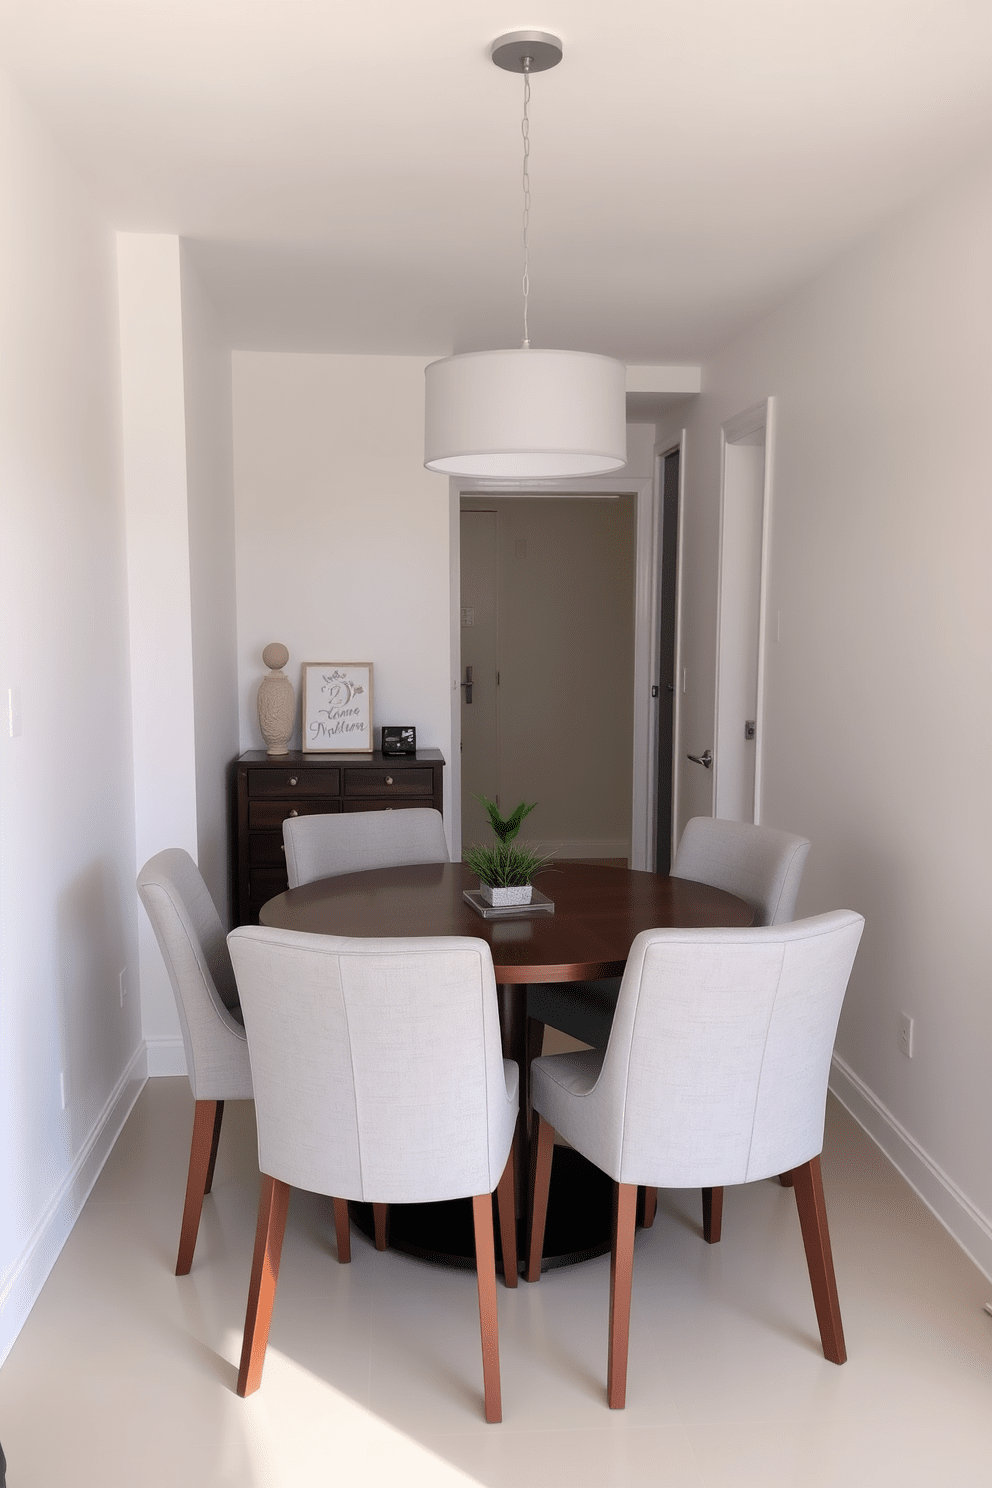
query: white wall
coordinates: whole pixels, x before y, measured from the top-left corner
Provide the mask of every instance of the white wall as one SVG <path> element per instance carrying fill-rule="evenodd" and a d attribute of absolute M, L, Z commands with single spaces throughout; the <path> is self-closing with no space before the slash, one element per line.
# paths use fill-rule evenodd
<path fill-rule="evenodd" d="M 0 79 L 0 411 L 0 486 L 3 518 L 0 575 L 0 1000 L 0 1360 L 6 1355 L 140 1086 L 138 998 L 119 999 L 119 971 L 135 971 L 134 840 L 114 238 L 6 80 Z M 20 696 L 20 732 L 11 739 L 7 725 L 7 688 Z M 67 1104 L 62 1110 L 60 1076 L 65 1073 Z"/>
<path fill-rule="evenodd" d="M 231 404 L 231 354 L 218 318 L 184 247 L 180 244 L 182 326 L 194 721 L 197 863 L 223 918 L 229 901 L 229 838 L 227 769 L 239 752 L 232 411 Z"/>
<path fill-rule="evenodd" d="M 175 235 L 118 233 L 119 298 L 134 747 L 136 849 L 138 864 L 165 847 L 183 847 L 197 860 L 222 916 L 228 903 L 226 768 L 238 752 L 236 673 L 233 477 L 229 359 L 214 311 Z M 142 912 L 138 921 L 142 1022 L 150 1074 L 182 1073 L 185 1066 L 173 994 L 151 926 Z"/>
<path fill-rule="evenodd" d="M 179 847 L 197 856 L 194 705 L 182 317 L 178 239 L 174 235 L 120 233 L 118 237 L 118 267 L 134 766 L 136 858 L 139 865 L 164 847 Z M 177 1017 L 169 979 L 147 916 L 142 911 L 138 923 L 142 1026 L 154 1073 L 173 1072 L 180 1043 Z"/>
<path fill-rule="evenodd" d="M 233 362 L 239 682 L 242 749 L 263 748 L 255 707 L 258 684 L 265 671 L 260 654 L 267 642 L 281 641 L 291 650 L 287 671 L 299 695 L 300 665 L 306 661 L 372 661 L 374 723 L 413 723 L 420 746 L 438 747 L 447 755 L 452 703 L 449 648 L 449 508 L 447 479 L 423 469 L 423 370 L 426 358 L 249 353 L 235 352 Z M 445 815 L 449 815 L 450 781 L 446 770 Z M 290 747 L 299 748 L 299 728 Z"/>
<path fill-rule="evenodd" d="M 986 169 L 948 190 L 869 241 L 704 368 L 702 394 L 687 417 L 683 646 L 688 678 L 680 753 L 712 745 L 720 424 L 771 394 L 776 396 L 769 606 L 772 638 L 767 647 L 763 820 L 808 834 L 814 843 L 798 908 L 803 914 L 843 905 L 864 911 L 868 924 L 840 1027 L 835 1085 L 988 1272 L 992 1275 L 992 1116 L 990 967 L 992 963 L 992 776 L 992 694 L 989 687 L 989 639 L 992 634 L 992 456 L 988 432 L 992 393 L 992 174 Z M 686 771 L 679 818 L 711 809 L 701 772 Z M 909 1061 L 897 1047 L 900 1011 L 916 1018 L 916 1055 Z"/>

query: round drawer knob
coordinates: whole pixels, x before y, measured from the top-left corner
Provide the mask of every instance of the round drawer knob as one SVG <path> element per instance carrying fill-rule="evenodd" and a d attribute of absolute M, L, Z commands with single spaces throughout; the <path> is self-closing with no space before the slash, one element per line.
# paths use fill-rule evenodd
<path fill-rule="evenodd" d="M 299 813 L 296 809 L 292 809 L 289 814 L 290 817 L 294 818 L 298 817 Z"/>
<path fill-rule="evenodd" d="M 394 782 L 392 776 L 387 776 L 384 782 L 388 785 L 392 785 Z"/>
<path fill-rule="evenodd" d="M 290 777 L 289 782 L 290 786 L 294 786 L 295 787 L 298 783 L 298 777 Z"/>

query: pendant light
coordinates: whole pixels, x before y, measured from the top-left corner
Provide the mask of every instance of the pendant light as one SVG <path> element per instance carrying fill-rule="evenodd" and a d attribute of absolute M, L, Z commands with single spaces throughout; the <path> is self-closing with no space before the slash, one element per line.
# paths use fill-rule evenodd
<path fill-rule="evenodd" d="M 563 54 L 559 38 L 539 31 L 517 31 L 498 38 L 490 49 L 493 62 L 502 69 L 524 74 L 523 141 L 523 340 L 521 348 L 465 353 L 435 361 L 426 367 L 425 465 L 429 469 L 456 476 L 509 480 L 563 479 L 612 473 L 626 465 L 625 365 L 611 358 L 582 352 L 531 348 L 529 337 L 529 124 L 530 74 L 556 66 Z"/>

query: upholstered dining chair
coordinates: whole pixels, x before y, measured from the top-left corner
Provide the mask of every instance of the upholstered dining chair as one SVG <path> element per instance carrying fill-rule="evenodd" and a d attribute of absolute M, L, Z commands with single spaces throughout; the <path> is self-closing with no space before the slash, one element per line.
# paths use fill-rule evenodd
<path fill-rule="evenodd" d="M 538 1058 L 532 1067 L 532 1100 L 539 1119 L 533 1168 L 532 1219 L 526 1274 L 528 1282 L 539 1278 L 555 1129 L 615 1182 L 608 1365 L 608 1404 L 624 1407 L 637 1187 L 712 1187 L 751 1182 L 788 1171 L 792 1176 L 824 1357 L 843 1364 L 846 1354 L 820 1171 L 827 1083 L 838 1018 L 865 921 L 857 913 L 839 911 L 784 925 L 747 929 L 660 930 L 643 932 L 632 942 L 608 1048 Z"/>
<path fill-rule="evenodd" d="M 725 890 L 748 902 L 755 909 L 755 925 L 784 923 L 792 919 L 810 843 L 808 839 L 765 826 L 697 816 L 686 824 L 671 871 L 671 876 L 703 883 Z M 528 988 L 528 1017 L 533 1021 L 529 1041 L 537 1054 L 545 1023 L 599 1049 L 606 1048 L 616 1004 L 620 978 L 564 985 L 544 984 Z"/>
<path fill-rule="evenodd" d="M 289 888 L 300 887 L 317 879 L 382 868 L 449 861 L 442 815 L 433 808 L 403 808 L 389 810 L 291 817 L 284 820 L 283 833 Z M 377 1250 L 387 1250 L 388 1206 L 377 1203 L 373 1205 L 375 1242 Z"/>
<path fill-rule="evenodd" d="M 442 815 L 429 807 L 290 817 L 282 825 L 289 887 L 295 888 L 321 878 L 380 868 L 449 861 Z"/>
<path fill-rule="evenodd" d="M 186 1193 L 175 1274 L 188 1275 L 192 1262 L 204 1197 L 211 1189 L 225 1100 L 253 1098 L 248 1048 L 240 1011 L 237 988 L 221 922 L 207 888 L 192 857 L 183 849 L 167 849 L 153 856 L 138 873 L 137 886 L 163 956 L 173 990 L 181 1027 L 187 1072 L 195 1103 Z"/>
<path fill-rule="evenodd" d="M 295 1186 L 347 1200 L 386 1204 L 431 1202 L 471 1196 L 473 1202 L 486 1420 L 501 1420 L 492 1194 L 497 1193 L 506 1286 L 517 1285 L 513 1145 L 518 1105 L 518 1069 L 502 1056 L 493 962 L 487 943 L 470 937 L 358 939 L 245 926 L 228 936 L 252 1058 L 262 1187 L 238 1385 L 242 1397 L 259 1388 L 274 1299 L 290 1189 Z"/>
<path fill-rule="evenodd" d="M 696 881 L 730 892 L 753 906 L 757 926 L 791 921 L 810 845 L 809 839 L 766 826 L 698 816 L 687 821 L 671 871 L 673 877 Z M 546 1023 L 595 1048 L 605 1049 L 609 1038 L 620 985 L 620 978 L 564 985 L 536 985 L 527 989 L 528 1049 L 532 1058 L 540 1054 Z M 722 1194 L 705 1190 L 703 1196 L 703 1231 L 709 1244 L 720 1240 Z M 657 1195 L 649 1190 L 645 1196 L 644 1224 L 651 1227 Z"/>

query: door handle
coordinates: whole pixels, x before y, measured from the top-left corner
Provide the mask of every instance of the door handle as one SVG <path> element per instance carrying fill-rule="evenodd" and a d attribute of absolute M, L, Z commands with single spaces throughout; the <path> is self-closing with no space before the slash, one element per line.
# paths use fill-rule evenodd
<path fill-rule="evenodd" d="M 706 749 L 700 757 L 689 753 L 687 757 L 690 761 L 701 764 L 704 768 L 709 769 L 713 762 L 713 756 L 710 749 Z"/>
<path fill-rule="evenodd" d="M 473 699 L 472 695 L 473 691 L 473 667 L 468 665 L 465 667 L 465 680 L 460 683 L 461 687 L 465 688 L 465 700 L 466 704 L 472 704 Z"/>

